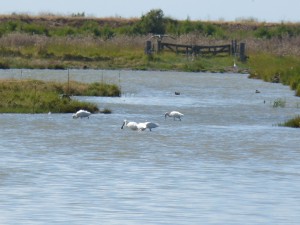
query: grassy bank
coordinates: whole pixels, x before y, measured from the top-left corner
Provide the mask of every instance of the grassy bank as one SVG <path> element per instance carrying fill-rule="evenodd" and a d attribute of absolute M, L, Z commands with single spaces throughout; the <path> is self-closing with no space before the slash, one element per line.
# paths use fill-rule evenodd
<path fill-rule="evenodd" d="M 251 69 L 249 78 L 256 78 L 261 79 L 268 82 L 282 83 L 282 84 L 290 86 L 291 90 L 295 90 L 295 96 L 300 96 L 300 58 L 297 56 L 276 56 L 268 54 L 258 54 L 254 56 L 249 60 L 249 65 Z"/>
<path fill-rule="evenodd" d="M 4 80 L 0 80 L 0 113 L 49 113 L 47 112 L 56 113 L 73 113 L 80 109 L 84 109 L 93 113 L 100 112 L 99 108 L 94 104 L 86 102 L 79 102 L 68 95 L 103 96 L 119 96 L 120 92 L 117 86 L 113 85 L 97 83 L 87 84 L 76 82 L 65 83 L 51 82 L 46 82 L 38 80 L 22 80 L 6 79 Z M 108 112 L 108 109 L 103 109 L 104 112 Z M 69 92 L 69 95 L 64 94 Z"/>
<path fill-rule="evenodd" d="M 252 78 L 261 79 L 267 82 L 280 83 L 290 86 L 291 90 L 294 90 L 296 96 L 300 96 L 300 58 L 297 56 L 279 56 L 263 53 L 259 54 L 256 54 L 251 57 L 248 63 L 250 68 L 251 68 L 249 77 Z M 296 128 L 300 128 L 300 116 L 296 115 L 295 117 L 288 120 L 284 122 L 279 124 L 279 126 L 284 126 Z"/>

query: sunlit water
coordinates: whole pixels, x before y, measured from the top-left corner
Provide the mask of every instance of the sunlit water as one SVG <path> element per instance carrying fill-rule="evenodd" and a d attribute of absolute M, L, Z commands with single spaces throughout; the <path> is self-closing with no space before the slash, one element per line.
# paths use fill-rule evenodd
<path fill-rule="evenodd" d="M 300 129 L 284 128 L 276 125 L 300 114 L 300 99 L 286 86 L 248 79 L 247 75 L 231 74 L 123 71 L 70 70 L 70 79 L 87 82 L 103 81 L 120 85 L 122 89 L 122 98 L 82 97 L 77 99 L 96 103 L 101 109 L 108 108 L 112 110 L 112 114 L 94 114 L 88 119 L 72 119 L 72 114 L 0 114 L 0 225 L 37 224 L 95 225 L 102 224 L 241 224 L 300 224 Z M 48 80 L 67 81 L 67 71 L 36 70 L 2 70 L 0 76 L 22 79 L 29 77 Z M 159 123 L 159 127 L 149 131 L 139 132 L 120 128 L 124 119 L 138 122 L 151 121 Z M 164 113 L 171 110 L 177 110 L 185 114 L 182 121 L 165 120 Z M 286 102 L 285 108 L 273 108 L 272 104 L 279 97 Z M 261 93 L 254 93 L 257 88 Z M 181 95 L 174 95 L 175 90 Z"/>

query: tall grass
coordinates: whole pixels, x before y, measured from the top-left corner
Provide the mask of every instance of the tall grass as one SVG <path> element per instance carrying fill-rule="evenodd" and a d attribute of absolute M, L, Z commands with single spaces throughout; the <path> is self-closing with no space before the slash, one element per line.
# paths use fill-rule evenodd
<path fill-rule="evenodd" d="M 110 40 L 97 39 L 90 37 L 59 37 L 51 38 L 44 36 L 15 33 L 4 36 L 0 38 L 0 57 L 0 66 L 7 68 L 68 68 L 72 67 L 81 68 L 118 68 L 126 66 L 129 62 L 128 68 L 129 67 L 144 56 L 144 39 L 141 37 L 117 37 Z"/>
<path fill-rule="evenodd" d="M 295 90 L 295 95 L 300 97 L 300 58 L 297 56 L 279 56 L 268 54 L 256 54 L 250 57 L 249 64 L 251 69 L 250 78 L 257 78 L 262 79 L 269 82 L 279 82 L 285 85 L 289 85 L 292 90 Z"/>
<path fill-rule="evenodd" d="M 100 68 L 115 69 L 119 68 L 144 69 L 172 70 L 193 71 L 225 71 L 233 65 L 232 61 L 232 57 L 194 57 L 166 52 L 150 56 L 144 55 L 145 40 L 147 40 L 152 36 L 120 36 L 107 40 L 99 39 L 91 37 L 58 37 L 52 38 L 44 36 L 14 33 L 2 37 L 0 40 L 0 55 L 4 56 L 0 60 L 0 65 L 3 68 L 39 68 L 62 69 L 71 67 L 80 68 Z M 196 35 L 184 35 L 179 37 L 175 40 L 169 40 L 181 44 L 186 44 L 190 43 L 208 45 L 214 42 L 211 38 L 200 37 Z M 223 40 L 215 40 L 216 43 L 221 44 L 228 43 Z"/>

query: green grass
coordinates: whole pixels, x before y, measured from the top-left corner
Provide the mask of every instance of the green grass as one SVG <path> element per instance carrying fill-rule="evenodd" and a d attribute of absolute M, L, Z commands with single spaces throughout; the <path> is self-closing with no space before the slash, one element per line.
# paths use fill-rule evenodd
<path fill-rule="evenodd" d="M 81 102 L 72 98 L 68 97 L 70 95 L 101 96 L 120 96 L 120 90 L 116 85 L 112 85 L 99 83 L 86 84 L 77 82 L 64 83 L 52 82 L 48 82 L 36 80 L 18 80 L 11 79 L 7 80 L 0 80 L 0 113 L 46 113 L 50 112 L 55 113 L 70 113 L 75 112 L 80 109 L 84 109 L 94 113 L 99 112 L 99 108 L 94 104 L 86 102 Z M 68 94 L 67 97 L 64 97 L 66 93 Z"/>
<path fill-rule="evenodd" d="M 115 69 L 128 68 L 138 70 L 173 70 L 193 72 L 205 71 L 220 72 L 231 71 L 233 63 L 233 58 L 227 55 L 214 57 L 213 56 L 199 57 L 187 56 L 183 54 L 176 54 L 172 52 L 165 51 L 159 54 L 145 55 L 144 51 L 145 39 L 148 37 L 131 37 L 125 36 L 117 37 L 111 40 L 94 39 L 89 37 L 78 37 L 74 38 L 68 37 L 41 37 L 37 35 L 31 35 L 17 33 L 8 35 L 4 38 L 0 53 L 0 68 L 12 68 L 65 69 L 70 68 Z M 244 65 L 240 64 L 242 71 Z"/>
<path fill-rule="evenodd" d="M 285 85 L 289 85 L 292 90 L 295 90 L 295 95 L 300 97 L 300 58 L 296 56 L 279 56 L 263 53 L 265 54 L 260 54 L 250 55 L 249 66 L 251 68 L 250 73 L 250 78 L 256 78 L 261 79 L 268 82 L 279 82 Z"/>
<path fill-rule="evenodd" d="M 300 116 L 296 116 L 296 117 L 286 121 L 286 122 L 279 124 L 279 126 L 283 126 L 287 127 L 298 128 L 300 127 Z"/>
<path fill-rule="evenodd" d="M 233 57 L 229 56 L 215 56 L 217 57 L 209 56 L 202 57 L 198 56 L 187 56 L 180 54 L 177 55 L 171 52 L 163 52 L 165 53 L 155 54 L 148 56 L 144 55 L 140 64 L 136 64 L 135 69 L 148 70 L 171 70 L 191 72 L 204 72 L 208 71 L 213 72 L 224 72 L 233 71 Z M 239 63 L 239 68 L 237 72 L 244 72 L 246 69 L 246 64 Z"/>

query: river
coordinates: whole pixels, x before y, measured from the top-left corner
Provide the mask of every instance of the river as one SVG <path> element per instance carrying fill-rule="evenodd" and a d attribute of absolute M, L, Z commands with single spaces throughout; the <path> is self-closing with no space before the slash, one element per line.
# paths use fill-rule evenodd
<path fill-rule="evenodd" d="M 122 97 L 107 98 L 101 97 L 74 97 L 80 100 L 94 102 L 102 109 L 107 108 L 112 109 L 112 114 L 92 114 L 89 119 L 73 119 L 71 114 L 0 114 L 0 224 L 9 225 L 30 224 L 81 225 L 116 224 L 120 225 L 161 224 L 183 225 L 206 224 L 267 225 L 282 224 L 300 224 L 300 129 L 281 127 L 276 125 L 300 114 L 300 99 L 286 86 L 250 79 L 245 74 L 192 73 L 176 72 L 84 70 L 69 70 L 69 79 L 87 82 L 103 81 L 120 85 L 122 89 Z M 58 70 L 0 70 L 0 77 L 22 79 L 29 78 L 62 81 L 68 81 L 68 71 Z M 139 122 L 150 121 L 158 123 L 159 127 L 149 131 L 134 131 L 127 129 L 120 129 L 124 119 Z M 165 119 L 164 113 L 173 109 L 185 114 L 181 121 L 175 121 L 171 118 Z M 278 107 L 274 108 L 273 104 L 279 98 L 286 103 L 284 108 Z"/>

